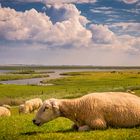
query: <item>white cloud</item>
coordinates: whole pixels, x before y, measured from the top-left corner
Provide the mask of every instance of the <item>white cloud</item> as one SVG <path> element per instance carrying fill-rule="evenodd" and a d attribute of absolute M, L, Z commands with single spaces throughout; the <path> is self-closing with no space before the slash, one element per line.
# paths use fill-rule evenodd
<path fill-rule="evenodd" d="M 140 37 L 136 37 L 131 35 L 118 35 L 111 31 L 107 25 L 98 25 L 92 24 L 90 27 L 90 29 L 92 33 L 92 39 L 93 43 L 92 43 L 94 47 L 99 47 L 105 49 L 121 50 L 126 52 L 133 53 L 131 52 L 136 53 L 140 53 L 140 45 L 139 47 L 140 41 Z"/>
<path fill-rule="evenodd" d="M 80 11 L 72 4 L 61 4 L 64 3 L 90 2 L 87 0 L 83 1 L 69 0 L 64 0 L 62 1 L 48 1 L 46 9 L 47 8 L 51 11 L 49 15 L 44 14 L 38 12 L 34 9 L 24 12 L 18 12 L 9 8 L 0 8 L 0 63 L 27 63 L 32 64 L 32 63 L 52 65 L 61 64 L 61 65 L 74 64 L 104 65 L 139 65 L 140 61 L 138 61 L 140 58 L 140 35 L 138 35 L 138 31 L 140 30 L 140 23 L 122 23 L 116 23 L 112 25 L 100 25 L 93 24 L 89 27 L 84 26 L 89 22 L 86 17 L 82 16 Z M 102 11 L 108 15 L 112 11 L 112 7 L 101 7 L 97 9 L 93 12 L 98 12 Z M 117 30 L 122 32 L 120 34 L 116 34 Z M 137 33 L 137 36 L 133 34 L 128 34 L 133 32 Z M 137 54 L 132 57 L 131 53 L 132 54 Z M 25 1 L 29 3 L 29 0 Z M 39 0 L 33 0 L 37 2 Z M 70 48 L 68 49 L 62 49 L 64 48 Z M 55 49 L 50 49 L 52 47 Z M 56 3 L 53 5 L 51 4 Z"/>
<path fill-rule="evenodd" d="M 135 8 L 131 9 L 123 9 L 122 11 L 129 13 L 136 14 L 140 14 L 140 9 L 138 8 Z M 138 4 L 137 5 L 138 7 Z"/>
<path fill-rule="evenodd" d="M 24 13 L 20 12 L 16 12 L 15 10 L 8 8 L 0 8 L 0 37 L 9 40 L 27 40 L 34 39 L 40 32 L 44 33 L 44 28 L 47 32 L 49 30 L 52 25 L 51 20 L 50 22 L 49 17 L 41 13 L 39 13 L 34 9 L 29 10 L 31 11 L 25 11 Z"/>
<path fill-rule="evenodd" d="M 136 3 L 138 0 L 123 0 L 125 3 L 130 4 Z"/>
<path fill-rule="evenodd" d="M 95 0 L 41 0 L 47 4 L 57 4 L 60 3 L 58 4 L 63 3 L 95 3 L 97 1 Z"/>
<path fill-rule="evenodd" d="M 34 8 L 28 11 L 22 12 L 18 12 L 12 9 L 8 8 L 0 8 L 0 38 L 3 40 L 16 42 L 16 41 L 28 44 L 27 46 L 34 46 L 34 49 L 41 48 L 53 47 L 58 48 L 58 47 L 71 48 L 76 47 L 74 48 L 82 47 L 110 49 L 116 50 L 131 51 L 135 52 L 140 50 L 139 46 L 140 42 L 140 37 L 136 37 L 131 35 L 127 35 L 123 34 L 119 35 L 115 34 L 109 27 L 112 26 L 103 25 L 99 25 L 93 24 L 87 29 L 85 25 L 89 22 L 86 17 L 82 16 L 79 10 L 72 4 L 57 4 L 48 6 L 52 12 L 50 17 L 42 13 L 38 13 Z M 127 30 L 134 29 L 139 30 L 139 24 L 131 24 L 117 23 L 113 26 L 122 26 L 123 30 Z M 55 14 L 55 18 L 53 18 L 54 16 Z M 51 21 L 55 20 L 55 22 Z"/>
<path fill-rule="evenodd" d="M 90 27 L 91 32 L 92 30 L 92 36 L 93 34 L 92 38 L 95 43 L 109 44 L 116 40 L 116 37 L 114 33 L 110 30 L 109 29 L 107 25 L 100 25 L 92 24 Z"/>
<path fill-rule="evenodd" d="M 85 28 L 84 26 L 88 21 L 85 17 L 81 16 L 79 11 L 77 9 L 73 4 L 62 4 L 58 5 L 52 6 L 53 11 L 56 13 L 62 10 L 63 10 L 63 13 L 59 14 L 58 15 L 59 19 L 54 25 L 48 16 L 42 13 L 38 13 L 35 9 L 32 9 L 28 11 L 22 12 L 16 12 L 15 10 L 8 8 L 0 8 L 0 38 L 7 39 L 5 40 L 22 41 L 29 41 L 33 42 L 44 43 L 48 46 L 64 46 L 67 44 L 71 44 L 71 46 L 81 46 L 87 44 L 92 36 L 90 31 Z"/>
<path fill-rule="evenodd" d="M 111 25 L 109 25 L 110 27 L 111 28 L 115 30 L 116 30 L 116 32 L 120 34 L 124 35 L 128 34 L 126 35 L 140 36 L 140 31 L 139 33 L 140 27 L 140 23 L 132 22 L 127 23 L 125 22 L 121 22 L 119 23 L 115 23 Z"/>
<path fill-rule="evenodd" d="M 95 0 L 16 0 L 14 1 L 25 2 L 40 2 L 48 4 L 56 4 L 69 3 L 94 3 L 97 1 Z"/>
<path fill-rule="evenodd" d="M 108 7 L 102 6 L 104 7 L 95 7 L 92 9 L 89 10 L 93 13 L 98 13 L 104 15 L 106 15 L 111 16 L 109 15 L 117 16 L 115 15 L 119 12 L 117 10 L 112 8 L 113 7 Z"/>
<path fill-rule="evenodd" d="M 115 27 L 119 27 L 122 29 L 120 30 L 127 31 L 133 31 L 138 32 L 140 29 L 140 23 L 134 23 L 128 22 L 130 23 L 123 22 L 119 22 L 121 23 L 115 23 L 112 25 L 110 26 Z"/>

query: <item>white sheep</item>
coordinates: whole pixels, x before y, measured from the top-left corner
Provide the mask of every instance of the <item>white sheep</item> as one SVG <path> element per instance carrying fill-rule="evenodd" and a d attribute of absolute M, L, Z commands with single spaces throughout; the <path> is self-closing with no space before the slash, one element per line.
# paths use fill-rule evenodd
<path fill-rule="evenodd" d="M 22 105 L 19 105 L 19 114 L 22 113 L 26 112 L 24 111 L 25 109 L 24 108 L 24 104 L 20 104 Z"/>
<path fill-rule="evenodd" d="M 33 123 L 39 126 L 54 119 L 58 117 L 64 117 L 68 118 L 74 122 L 74 127 L 78 129 L 79 131 L 83 131 L 93 129 L 105 129 L 109 126 L 114 127 L 130 127 L 139 126 L 140 124 L 140 97 L 128 93 L 118 92 L 106 92 L 102 93 L 92 93 L 76 99 L 50 99 L 45 101 L 38 111 L 35 117 L 35 119 L 33 119 Z"/>
<path fill-rule="evenodd" d="M 33 98 L 35 99 L 31 99 L 27 101 L 23 104 L 19 105 L 19 113 L 30 113 L 34 111 L 39 109 L 39 108 L 42 104 L 42 100 L 39 98 Z"/>
<path fill-rule="evenodd" d="M 2 106 L 10 110 L 11 108 L 11 106 L 6 104 L 3 104 Z"/>
<path fill-rule="evenodd" d="M 3 116 L 1 117 L 6 116 L 11 116 L 11 114 L 10 110 L 5 107 L 2 107 L 1 105 L 0 110 L 0 117 Z"/>

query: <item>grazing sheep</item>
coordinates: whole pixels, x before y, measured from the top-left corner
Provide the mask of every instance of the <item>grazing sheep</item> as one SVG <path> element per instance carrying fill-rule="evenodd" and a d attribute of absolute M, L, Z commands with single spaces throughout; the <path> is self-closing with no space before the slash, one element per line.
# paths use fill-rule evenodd
<path fill-rule="evenodd" d="M 19 105 L 19 114 L 22 113 L 24 113 L 25 108 L 24 110 L 24 104 L 20 104 L 22 105 Z"/>
<path fill-rule="evenodd" d="M 4 107 L 10 110 L 11 108 L 11 106 L 9 105 L 3 104 L 5 105 L 1 105 Z"/>
<path fill-rule="evenodd" d="M 6 116 L 11 116 L 11 114 L 10 110 L 5 107 L 2 107 L 1 105 L 0 110 L 0 117 L 3 116 L 1 117 Z"/>
<path fill-rule="evenodd" d="M 19 113 L 30 113 L 38 109 L 39 109 L 39 108 L 42 104 L 42 100 L 39 98 L 34 98 L 36 99 L 32 99 L 27 101 L 23 104 L 19 105 Z"/>
<path fill-rule="evenodd" d="M 35 119 L 33 119 L 33 123 L 39 126 L 54 119 L 58 117 L 64 117 L 68 118 L 74 122 L 75 123 L 73 127 L 78 129 L 79 131 L 83 131 L 93 129 L 105 129 L 109 126 L 114 127 L 132 127 L 140 125 L 140 97 L 128 93 L 118 92 L 105 92 L 103 93 L 92 93 L 76 99 L 51 99 L 44 101 L 43 105 L 41 106 L 36 115 Z"/>

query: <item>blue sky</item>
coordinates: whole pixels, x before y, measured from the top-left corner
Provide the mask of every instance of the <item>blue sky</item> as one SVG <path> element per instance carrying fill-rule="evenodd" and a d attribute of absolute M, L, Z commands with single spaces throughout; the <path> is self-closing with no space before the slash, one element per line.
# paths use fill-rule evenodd
<path fill-rule="evenodd" d="M 0 0 L 0 64 L 32 64 L 55 65 L 106 65 L 104 66 L 113 65 L 120 65 L 124 66 L 133 65 L 140 65 L 140 0 L 66 0 L 27 0 Z"/>

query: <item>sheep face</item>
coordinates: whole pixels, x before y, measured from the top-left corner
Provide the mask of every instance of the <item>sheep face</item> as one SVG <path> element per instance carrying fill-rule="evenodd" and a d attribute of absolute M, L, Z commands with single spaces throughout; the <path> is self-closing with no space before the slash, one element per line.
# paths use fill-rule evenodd
<path fill-rule="evenodd" d="M 29 113 L 29 107 L 23 104 L 19 106 L 19 114 L 22 113 L 26 114 Z"/>
<path fill-rule="evenodd" d="M 35 117 L 35 119 L 33 119 L 33 123 L 38 126 L 40 126 L 47 122 L 48 122 L 60 116 L 59 105 L 58 107 L 57 100 L 55 99 L 49 99 L 51 100 L 46 100 L 40 108 L 37 113 Z"/>
<path fill-rule="evenodd" d="M 19 106 L 19 113 L 24 113 L 25 111 L 25 106 L 23 104 Z"/>

